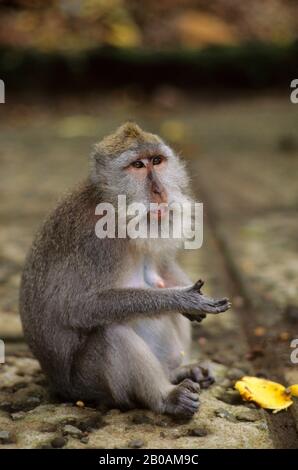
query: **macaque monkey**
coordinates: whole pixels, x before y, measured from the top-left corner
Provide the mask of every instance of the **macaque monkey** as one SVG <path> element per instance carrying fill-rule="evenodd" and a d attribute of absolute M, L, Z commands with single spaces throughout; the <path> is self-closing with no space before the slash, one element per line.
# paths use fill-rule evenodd
<path fill-rule="evenodd" d="M 143 131 L 135 123 L 126 123 L 96 145 L 92 153 L 89 178 L 82 185 L 63 200 L 45 222 L 34 242 L 25 264 L 20 291 L 20 310 L 25 336 L 32 350 L 47 375 L 54 390 L 66 399 L 96 402 L 105 406 L 125 409 L 145 407 L 155 411 L 189 418 L 198 410 L 200 386 L 207 387 L 213 380 L 208 371 L 196 364 L 182 365 L 188 357 L 191 339 L 190 320 L 200 321 L 209 313 L 213 314 L 226 311 L 230 305 L 228 299 L 213 300 L 201 293 L 202 281 L 192 284 L 176 262 L 177 241 L 160 239 L 98 238 L 95 233 L 95 225 L 98 219 L 95 208 L 102 201 L 115 205 L 119 194 L 125 195 L 129 203 L 142 201 L 148 209 L 147 217 L 162 217 L 164 213 L 150 214 L 150 203 L 168 203 L 190 200 L 188 179 L 182 160 L 157 136 Z"/>

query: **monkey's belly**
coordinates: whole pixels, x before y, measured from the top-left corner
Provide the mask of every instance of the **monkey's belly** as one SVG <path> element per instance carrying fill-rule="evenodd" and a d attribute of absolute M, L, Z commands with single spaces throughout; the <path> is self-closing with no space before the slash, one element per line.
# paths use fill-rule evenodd
<path fill-rule="evenodd" d="M 173 321 L 172 317 L 177 315 L 174 312 L 161 318 L 149 319 L 139 319 L 133 322 L 132 323 L 132 327 L 137 334 L 144 340 L 154 354 L 159 360 L 165 368 L 173 369 L 181 365 L 187 352 L 188 348 L 188 344 L 183 344 L 182 337 Z"/>
<path fill-rule="evenodd" d="M 138 318 L 130 323 L 133 329 L 146 343 L 165 368 L 173 369 L 177 367 L 181 364 L 189 350 L 190 334 L 189 321 L 177 313 L 170 313 L 167 315 L 163 315 L 158 318 Z M 146 288 L 155 287 L 154 280 L 163 281 L 155 269 L 154 264 L 148 264 L 148 261 L 142 260 L 138 267 L 134 267 L 133 271 L 128 276 L 124 287 Z"/>

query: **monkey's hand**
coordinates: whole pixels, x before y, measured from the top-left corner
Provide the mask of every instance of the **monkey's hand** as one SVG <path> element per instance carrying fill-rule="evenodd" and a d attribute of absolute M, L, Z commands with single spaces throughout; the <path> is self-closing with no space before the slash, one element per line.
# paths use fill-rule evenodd
<path fill-rule="evenodd" d="M 230 308 L 231 304 L 227 298 L 219 299 L 215 300 L 202 294 L 201 289 L 204 284 L 203 280 L 198 280 L 194 285 L 187 289 L 187 292 L 189 297 L 189 301 L 191 305 L 187 311 L 181 313 L 191 321 L 196 321 L 201 322 L 205 318 L 207 313 L 211 313 L 215 314 L 226 311 Z"/>

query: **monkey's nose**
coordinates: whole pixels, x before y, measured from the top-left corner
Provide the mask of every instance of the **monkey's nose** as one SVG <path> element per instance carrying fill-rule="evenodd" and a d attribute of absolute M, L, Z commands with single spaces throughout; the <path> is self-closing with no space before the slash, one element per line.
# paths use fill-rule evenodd
<path fill-rule="evenodd" d="M 167 201 L 167 194 L 165 190 L 162 186 L 160 186 L 155 183 L 152 186 L 151 190 L 152 192 L 152 196 L 153 202 L 160 203 L 166 203 Z"/>

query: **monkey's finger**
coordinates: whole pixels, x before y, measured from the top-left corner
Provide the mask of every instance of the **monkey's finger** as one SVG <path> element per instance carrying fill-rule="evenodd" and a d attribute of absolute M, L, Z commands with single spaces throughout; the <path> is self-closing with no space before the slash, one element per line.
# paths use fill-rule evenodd
<path fill-rule="evenodd" d="M 205 318 L 206 318 L 206 314 L 202 312 L 201 312 L 193 311 L 195 312 L 183 313 L 183 315 L 191 321 L 195 321 L 200 322 Z"/>
<path fill-rule="evenodd" d="M 231 305 L 229 302 L 226 302 L 215 306 L 216 310 L 216 313 L 220 313 L 225 311 L 229 309 Z"/>
<path fill-rule="evenodd" d="M 223 299 L 219 299 L 215 300 L 215 305 L 223 305 L 227 303 L 229 303 L 229 299 L 227 298 L 221 298 Z"/>
<path fill-rule="evenodd" d="M 201 387 L 202 389 L 206 389 L 210 387 L 213 383 L 214 385 L 215 379 L 213 377 L 209 377 L 205 379 L 200 382 Z"/>
<path fill-rule="evenodd" d="M 200 290 L 203 286 L 204 285 L 204 281 L 200 279 L 201 280 L 199 280 L 195 283 L 193 287 L 195 290 L 200 292 Z"/>
<path fill-rule="evenodd" d="M 218 305 L 214 302 L 204 302 L 201 306 L 202 310 L 207 313 L 215 314 L 220 313 L 226 311 L 229 307 L 230 306 L 229 302 L 226 302 L 223 304 Z"/>
<path fill-rule="evenodd" d="M 194 392 L 191 392 L 187 390 L 186 389 L 184 393 L 181 397 L 179 401 L 180 401 L 180 403 L 188 404 L 190 400 L 194 402 L 198 402 L 199 401 L 199 397 L 198 393 Z"/>

